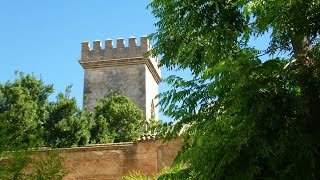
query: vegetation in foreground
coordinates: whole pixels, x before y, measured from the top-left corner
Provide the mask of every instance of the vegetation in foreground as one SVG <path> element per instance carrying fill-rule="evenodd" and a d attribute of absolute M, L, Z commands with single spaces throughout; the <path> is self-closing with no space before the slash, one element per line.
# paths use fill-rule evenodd
<path fill-rule="evenodd" d="M 152 51 L 153 55 L 162 55 L 161 65 L 171 69 L 187 69 L 191 71 L 193 77 L 190 81 L 174 75 L 164 80 L 172 86 L 172 90 L 160 94 L 160 103 L 165 113 L 177 121 L 167 137 L 174 138 L 184 128 L 185 146 L 175 163 L 187 165 L 182 169 L 172 174 L 171 178 L 188 177 L 192 179 L 320 179 L 320 158 L 319 154 L 320 136 L 320 68 L 319 64 L 320 0 L 206 0 L 180 0 L 176 1 L 154 0 L 149 6 L 158 21 L 155 25 L 159 28 L 151 36 L 155 43 Z M 257 49 L 260 38 L 266 42 L 267 49 Z M 165 179 L 163 175 L 158 179 Z"/>

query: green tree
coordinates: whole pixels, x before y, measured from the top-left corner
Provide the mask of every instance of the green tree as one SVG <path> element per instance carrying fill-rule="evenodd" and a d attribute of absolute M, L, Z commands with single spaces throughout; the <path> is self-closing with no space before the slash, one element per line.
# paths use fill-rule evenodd
<path fill-rule="evenodd" d="M 318 40 L 320 29 L 320 0 L 233 0 L 229 1 L 221 0 L 180 0 L 176 1 L 154 0 L 150 5 L 155 16 L 159 20 L 155 25 L 159 28 L 151 36 L 155 42 L 153 54 L 162 56 L 161 65 L 171 69 L 187 69 L 191 71 L 193 78 L 188 80 L 175 76 L 168 77 L 165 81 L 172 85 L 173 89 L 160 95 L 160 102 L 166 114 L 177 120 L 168 137 L 174 138 L 183 127 L 184 129 L 185 146 L 176 162 L 187 164 L 186 168 L 171 175 L 175 177 L 183 177 L 187 175 L 192 179 L 257 179 L 261 178 L 282 179 L 318 179 L 320 175 L 319 147 L 320 135 L 320 107 L 319 44 Z M 267 48 L 262 50 L 255 47 L 256 40 L 270 34 L 270 40 Z M 268 60 L 262 59 L 267 56 Z"/>
<path fill-rule="evenodd" d="M 0 134 L 1 140 L 0 144 L 2 150 L 8 150 L 14 148 L 25 148 L 41 146 L 44 142 L 42 137 L 44 132 L 43 124 L 44 124 L 48 117 L 48 97 L 53 91 L 52 85 L 46 85 L 40 80 L 31 75 L 24 75 L 23 73 L 19 73 L 19 77 L 12 82 L 7 82 L 4 84 L 0 84 L 0 127 L 1 125 Z"/>
<path fill-rule="evenodd" d="M 167 134 L 171 133 L 172 129 L 173 131 L 172 126 L 173 122 L 163 122 L 162 120 L 148 119 L 150 120 L 146 122 L 146 130 L 145 134 L 151 135 L 150 134 L 157 136 L 155 137 L 159 139 L 163 139 L 165 138 Z"/>
<path fill-rule="evenodd" d="M 48 98 L 53 92 L 53 85 L 45 85 L 42 81 L 31 75 L 25 75 L 22 73 L 17 73 L 18 77 L 12 82 L 7 82 L 4 84 L 0 84 L 0 128 L 0 144 L 2 150 L 12 150 L 13 147 L 18 149 L 43 146 L 60 147 L 81 146 L 87 144 L 90 138 L 90 130 L 92 126 L 92 114 L 81 110 L 77 107 L 76 98 L 70 98 L 71 87 L 67 88 L 65 93 L 59 93 L 56 102 L 49 102 Z"/>
<path fill-rule="evenodd" d="M 92 127 L 93 117 L 92 113 L 80 110 L 78 106 L 74 97 L 70 99 L 71 86 L 67 87 L 67 88 L 65 93 L 59 93 L 57 96 L 57 101 L 50 103 L 49 110 L 49 117 L 44 125 L 45 129 L 45 136 L 46 146 L 53 147 L 65 147 L 84 146 L 89 142 L 90 138 L 90 131 Z"/>
<path fill-rule="evenodd" d="M 145 122 L 145 118 L 142 110 L 127 97 L 123 95 L 113 93 L 107 98 L 101 99 L 95 108 L 95 124 L 92 129 L 92 142 L 96 143 L 117 142 L 126 142 L 131 141 L 138 138 L 143 131 L 143 127 Z"/>
<path fill-rule="evenodd" d="M 47 160 L 40 161 L 34 159 L 39 153 L 35 149 L 45 144 L 44 136 L 45 130 L 44 124 L 46 123 L 49 118 L 49 106 L 48 97 L 53 91 L 52 85 L 45 85 L 42 80 L 39 80 L 32 75 L 26 75 L 17 72 L 18 77 L 12 82 L 9 81 L 4 84 L 0 84 L 0 179 L 61 179 L 66 174 L 66 170 L 62 166 L 61 159 L 57 153 L 51 152 L 46 155 L 39 155 Z M 31 168 L 35 169 L 35 172 L 26 172 L 26 168 Z"/>
<path fill-rule="evenodd" d="M 149 119 L 146 123 L 146 132 L 144 133 L 151 134 L 160 134 L 160 132 L 161 132 L 164 125 L 164 123 L 160 120 L 153 119 Z"/>

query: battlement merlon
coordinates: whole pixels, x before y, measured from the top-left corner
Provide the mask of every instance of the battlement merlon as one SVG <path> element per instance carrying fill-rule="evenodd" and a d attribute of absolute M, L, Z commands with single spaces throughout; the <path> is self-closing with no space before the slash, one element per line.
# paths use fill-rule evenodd
<path fill-rule="evenodd" d="M 104 48 L 102 48 L 101 41 L 96 39 L 93 43 L 93 49 L 90 48 L 90 44 L 88 41 L 84 41 L 82 44 L 80 64 L 82 65 L 84 69 L 90 68 L 94 68 L 110 66 L 131 65 L 145 63 L 148 67 L 153 76 L 158 83 L 160 83 L 161 76 L 160 69 L 158 66 L 159 62 L 156 57 L 150 57 L 146 56 L 146 52 L 147 52 L 152 48 L 151 44 L 149 40 L 146 36 L 140 37 L 140 46 L 137 45 L 136 37 L 130 37 L 127 42 L 129 42 L 127 47 L 125 46 L 125 42 L 123 38 L 118 38 L 116 41 L 116 47 L 113 47 L 113 41 L 110 39 L 105 40 Z"/>
<path fill-rule="evenodd" d="M 140 38 L 140 46 L 137 45 L 137 42 L 135 37 L 130 37 L 128 40 L 128 47 L 125 46 L 125 42 L 123 38 L 118 38 L 116 42 L 116 47 L 113 47 L 113 43 L 111 39 L 109 39 L 105 40 L 105 47 L 103 50 L 100 40 L 95 40 L 93 43 L 93 49 L 90 48 L 90 45 L 88 41 L 85 41 L 82 43 L 81 58 L 82 61 L 94 61 L 101 60 L 118 59 L 127 58 L 140 57 L 144 57 L 145 53 L 151 49 L 151 45 L 147 37 L 144 36 Z"/>

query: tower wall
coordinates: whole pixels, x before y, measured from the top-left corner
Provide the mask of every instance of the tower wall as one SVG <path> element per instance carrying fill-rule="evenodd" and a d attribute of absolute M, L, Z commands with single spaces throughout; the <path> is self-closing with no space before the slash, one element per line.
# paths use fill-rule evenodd
<path fill-rule="evenodd" d="M 158 59 L 144 55 L 151 47 L 149 40 L 145 37 L 140 37 L 140 46 L 137 45 L 135 38 L 129 38 L 129 45 L 126 47 L 122 38 L 117 39 L 117 47 L 113 47 L 112 40 L 106 40 L 104 44 L 105 44 L 103 49 L 100 41 L 93 41 L 93 49 L 90 48 L 89 42 L 83 42 L 80 63 L 84 69 L 84 108 L 88 110 L 93 110 L 97 100 L 107 96 L 113 91 L 126 95 L 142 109 L 148 119 L 151 117 L 152 111 L 152 100 L 154 105 L 157 103 L 155 97 L 158 93 L 158 85 L 160 81 L 160 70 L 158 67 Z M 154 110 L 156 119 L 158 116 L 158 112 L 156 107 Z"/>
<path fill-rule="evenodd" d="M 158 85 L 157 83 L 153 78 L 151 73 L 147 68 L 145 73 L 146 75 L 146 88 L 147 86 L 146 93 L 146 104 L 148 104 L 148 106 L 146 108 L 146 112 L 150 114 L 146 114 L 148 115 L 146 116 L 151 118 L 152 114 L 152 103 L 154 106 L 154 110 L 155 114 L 153 118 L 156 119 L 158 119 L 158 108 L 156 105 L 158 104 L 158 100 L 157 98 L 153 98 L 158 94 Z"/>

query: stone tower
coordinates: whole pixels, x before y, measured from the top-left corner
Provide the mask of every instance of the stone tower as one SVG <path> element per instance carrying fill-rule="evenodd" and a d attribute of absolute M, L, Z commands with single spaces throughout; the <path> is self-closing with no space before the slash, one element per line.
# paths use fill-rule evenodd
<path fill-rule="evenodd" d="M 144 55 L 152 47 L 147 37 L 140 37 L 140 46 L 137 45 L 136 38 L 130 37 L 128 47 L 125 46 L 124 38 L 118 38 L 116 42 L 117 46 L 113 47 L 112 40 L 106 40 L 104 50 L 101 46 L 101 42 L 97 40 L 93 42 L 93 49 L 91 49 L 89 43 L 85 41 L 82 44 L 82 49 L 80 63 L 84 70 L 84 108 L 92 111 L 97 100 L 107 96 L 113 91 L 126 95 L 143 110 L 147 119 L 154 117 L 154 118 L 158 119 L 158 112 L 155 106 L 157 103 L 155 97 L 158 93 L 158 85 L 160 81 L 160 71 L 157 58 Z"/>

